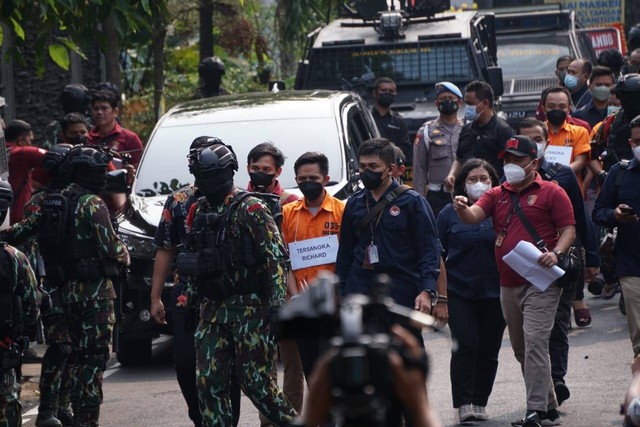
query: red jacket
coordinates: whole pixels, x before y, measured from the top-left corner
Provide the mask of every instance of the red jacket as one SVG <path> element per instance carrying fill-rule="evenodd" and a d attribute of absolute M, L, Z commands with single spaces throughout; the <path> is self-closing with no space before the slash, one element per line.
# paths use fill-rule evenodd
<path fill-rule="evenodd" d="M 102 138 L 97 128 L 92 129 L 89 133 L 89 145 L 107 145 L 119 152 L 128 152 L 131 156 L 131 163 L 137 170 L 142 155 L 143 145 L 139 137 L 134 132 L 122 128 L 117 122 L 110 133 Z"/>

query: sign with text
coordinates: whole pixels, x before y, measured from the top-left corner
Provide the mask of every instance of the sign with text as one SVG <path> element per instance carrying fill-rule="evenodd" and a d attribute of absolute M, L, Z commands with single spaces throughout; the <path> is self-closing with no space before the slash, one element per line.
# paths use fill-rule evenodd
<path fill-rule="evenodd" d="M 549 145 L 545 151 L 545 159 L 552 163 L 556 162 L 568 166 L 570 165 L 572 152 L 573 147 L 559 146 L 555 146 Z"/>
<path fill-rule="evenodd" d="M 297 241 L 289 243 L 289 249 L 292 269 L 297 270 L 315 266 L 335 263 L 337 258 L 338 248 L 338 240 L 337 235 L 333 235 L 325 236 L 301 241 Z"/>
<path fill-rule="evenodd" d="M 576 19 L 585 27 L 599 27 L 617 23 L 624 23 L 624 18 L 623 14 L 624 8 L 624 0 L 564 0 L 562 3 L 564 8 L 576 11 Z"/>
<path fill-rule="evenodd" d="M 622 52 L 622 45 L 619 32 L 616 28 L 599 28 L 586 31 L 596 54 L 597 55 L 604 51 L 612 49 L 618 50 Z"/>

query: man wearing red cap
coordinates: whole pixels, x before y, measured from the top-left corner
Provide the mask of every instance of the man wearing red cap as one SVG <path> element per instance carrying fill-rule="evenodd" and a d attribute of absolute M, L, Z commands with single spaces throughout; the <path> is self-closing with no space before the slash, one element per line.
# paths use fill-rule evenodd
<path fill-rule="evenodd" d="M 527 395 L 527 412 L 524 418 L 513 424 L 528 427 L 559 424 L 562 420 L 557 410 L 557 402 L 551 378 L 551 367 L 549 355 L 549 340 L 562 290 L 553 283 L 543 291 L 529 282 L 528 278 L 520 275 L 504 262 L 503 257 L 512 251 L 521 240 L 536 243 L 521 219 L 522 214 L 544 242 L 547 251 L 542 253 L 537 261 L 541 268 L 550 268 L 556 265 L 568 251 L 575 238 L 575 221 L 571 203 L 566 193 L 558 185 L 543 180 L 538 172 L 537 145 L 527 136 L 516 135 L 507 141 L 504 150 L 497 156 L 504 161 L 505 183 L 489 190 L 472 206 L 468 206 L 468 199 L 463 196 L 456 196 L 454 206 L 462 222 L 472 224 L 492 216 L 496 234 L 495 253 L 500 275 L 501 295 L 501 305 L 507 324 L 514 354 L 522 367 Z"/>

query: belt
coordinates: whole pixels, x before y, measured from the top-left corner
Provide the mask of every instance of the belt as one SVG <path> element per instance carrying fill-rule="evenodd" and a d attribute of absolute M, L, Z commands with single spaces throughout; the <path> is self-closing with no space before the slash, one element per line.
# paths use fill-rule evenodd
<path fill-rule="evenodd" d="M 427 187 L 429 191 L 445 192 L 444 184 L 428 184 Z"/>

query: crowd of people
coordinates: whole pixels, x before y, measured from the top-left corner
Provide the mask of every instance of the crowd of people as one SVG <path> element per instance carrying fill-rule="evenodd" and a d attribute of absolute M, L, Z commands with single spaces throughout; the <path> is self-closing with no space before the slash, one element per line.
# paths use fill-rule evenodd
<path fill-rule="evenodd" d="M 367 140 L 358 147 L 358 170 L 363 189 L 342 201 L 328 193 L 329 161 L 322 152 L 310 151 L 294 160 L 293 169 L 301 197 L 282 188 L 278 180 L 286 161 L 276 142 L 261 142 L 249 152 L 245 165 L 251 181 L 245 191 L 233 179 L 241 164 L 230 141 L 203 135 L 192 141 L 187 155 L 194 183 L 168 196 L 154 240 L 157 248 L 151 288 L 151 316 L 158 324 L 167 324 L 162 292 L 167 276 L 177 280 L 172 294 L 175 373 L 195 426 L 238 425 L 241 389 L 260 411 L 260 425 L 325 425 L 331 402 L 331 384 L 327 382 L 331 361 L 326 336 L 279 337 L 277 309 L 309 289 L 322 271 L 338 275 L 340 295 L 369 294 L 378 274 L 390 276 L 388 294 L 399 305 L 428 314 L 449 325 L 455 342 L 449 366 L 453 403 L 461 422 L 486 421 L 504 329 L 508 328 L 512 350 L 522 369 L 526 393 L 526 414 L 512 424 L 533 427 L 563 423 L 558 407 L 572 395 L 566 381 L 570 324 L 584 328 L 593 320 L 584 300 L 585 282 L 592 293 L 612 297 L 621 289 L 634 356 L 640 355 L 640 257 L 631 246 L 640 236 L 640 73 L 640 46 L 634 46 L 628 58 L 606 51 L 595 66 L 585 58 L 559 57 L 556 64 L 557 84 L 543 90 L 536 117 L 526 117 L 515 130 L 496 112 L 493 88 L 479 80 L 460 88 L 448 81 L 435 84 L 435 104 L 440 115 L 421 126 L 411 147 L 404 119 L 391 108 L 398 88 L 392 79 L 382 77 L 374 85 L 372 114 L 383 137 Z M 42 315 L 48 347 L 42 362 L 38 426 L 98 426 L 103 381 L 114 327 L 114 278 L 130 263 L 128 252 L 115 233 L 105 190 L 108 170 L 125 168 L 131 177 L 141 160 L 141 139 L 118 123 L 119 91 L 107 83 L 91 90 L 73 83 L 62 90 L 63 119 L 52 123 L 48 149 L 32 146 L 33 132 L 28 123 L 16 119 L 4 128 L 9 160 L 9 182 L 0 181 L 0 224 L 11 206 L 10 228 L 0 233 L 0 254 L 3 307 L 0 311 L 3 365 L 0 422 L 20 426 L 19 371 L 13 340 Z M 389 363 L 394 374 L 395 395 L 388 403 L 386 425 L 438 426 L 437 417 L 428 405 L 424 369 L 390 351 Z M 518 273 L 508 256 L 528 241 L 536 252 L 533 269 L 546 273 L 561 265 L 566 275 L 544 283 L 532 275 Z M 389 332 L 416 360 L 425 350 L 420 328 L 399 317 Z M 221 62 L 210 57 L 200 68 L 218 73 L 214 84 L 203 87 L 209 96 L 220 95 Z M 408 159 L 414 166 L 413 188 L 401 182 Z M 604 252 L 599 237 L 616 234 L 614 251 Z M 284 366 L 283 388 L 278 387 L 276 361 Z M 304 405 L 305 379 L 314 405 Z"/>

